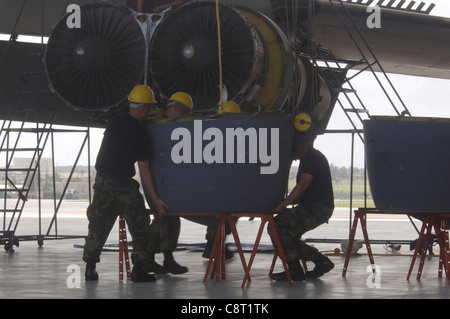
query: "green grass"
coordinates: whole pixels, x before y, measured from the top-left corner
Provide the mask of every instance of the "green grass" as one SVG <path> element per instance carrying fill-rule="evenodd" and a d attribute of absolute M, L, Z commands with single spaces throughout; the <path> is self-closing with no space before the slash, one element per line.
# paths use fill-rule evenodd
<path fill-rule="evenodd" d="M 364 180 L 358 179 L 353 181 L 352 196 L 352 207 L 364 207 L 366 202 L 367 207 L 375 207 L 371 196 L 370 189 L 369 185 L 366 186 L 367 197 L 365 200 L 365 191 Z M 350 180 L 347 179 L 336 182 L 334 179 L 333 184 L 333 189 L 336 207 L 349 207 L 350 203 Z M 291 178 L 289 182 L 289 188 L 291 191 L 295 184 L 295 179 Z"/>

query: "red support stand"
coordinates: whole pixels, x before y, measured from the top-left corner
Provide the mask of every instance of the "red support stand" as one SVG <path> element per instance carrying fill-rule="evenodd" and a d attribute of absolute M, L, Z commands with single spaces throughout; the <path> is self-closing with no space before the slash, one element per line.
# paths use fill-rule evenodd
<path fill-rule="evenodd" d="M 269 274 L 269 276 L 272 275 L 273 271 L 275 267 L 278 256 L 278 254 L 275 250 L 274 255 L 270 269 Z M 306 262 L 302 260 L 302 265 L 305 272 L 309 271 L 308 270 Z"/>
<path fill-rule="evenodd" d="M 427 251 L 429 245 L 429 241 L 432 229 L 432 225 L 431 216 L 426 216 L 423 222 L 422 226 L 416 246 L 411 263 L 407 277 L 407 280 L 409 280 L 414 267 L 415 261 L 421 249 L 422 250 L 420 263 L 419 268 L 417 275 L 417 280 L 420 280 Z M 424 239 L 425 236 L 425 241 Z"/>
<path fill-rule="evenodd" d="M 211 278 L 215 277 L 215 281 L 219 281 L 222 279 L 226 279 L 226 274 L 225 243 L 225 227 L 227 222 L 230 227 L 244 270 L 247 274 L 247 267 L 242 248 L 237 231 L 236 227 L 231 214 L 227 214 L 216 214 L 219 220 L 217 233 L 214 242 L 211 254 L 206 271 L 204 279 L 205 283 L 211 270 Z"/>
<path fill-rule="evenodd" d="M 360 221 L 363 234 L 365 243 L 369 258 L 370 264 L 373 265 L 375 264 L 369 238 L 368 236 L 366 220 L 366 210 L 356 210 L 349 239 L 344 266 L 343 269 L 342 276 L 346 276 L 347 271 L 353 245 L 355 235 L 358 224 L 358 221 Z M 376 268 L 372 267 L 374 273 Z"/>
<path fill-rule="evenodd" d="M 292 280 L 288 270 L 279 238 L 277 233 L 272 214 L 248 213 L 185 213 L 179 212 L 177 213 L 169 213 L 170 215 L 183 216 L 215 216 L 218 220 L 218 228 L 205 274 L 204 279 L 205 283 L 208 279 L 209 274 L 217 282 L 222 279 L 226 279 L 225 244 L 225 227 L 227 222 L 230 227 L 240 258 L 245 274 L 242 284 L 243 288 L 247 282 L 251 280 L 250 273 L 251 266 L 255 257 L 264 228 L 265 224 L 268 223 L 271 228 L 275 242 L 275 246 L 287 275 L 289 284 L 292 286 Z M 261 218 L 261 223 L 251 256 L 249 265 L 247 266 L 233 217 L 238 217 Z M 157 212 L 149 211 L 149 214 L 157 215 Z"/>
<path fill-rule="evenodd" d="M 215 280 L 219 281 L 226 278 L 225 263 L 225 223 L 229 224 L 245 273 L 245 275 L 241 287 L 244 287 L 248 281 L 251 281 L 250 270 L 254 260 L 266 223 L 269 223 L 269 227 L 271 227 L 275 243 L 276 249 L 279 253 L 280 258 L 287 275 L 289 284 L 293 285 L 284 256 L 274 222 L 272 214 L 240 213 L 233 214 L 217 214 L 218 219 L 219 217 L 218 229 L 211 255 L 205 274 L 204 281 L 206 281 L 211 270 L 211 279 L 215 276 Z M 242 217 L 261 218 L 261 224 L 254 244 L 249 263 L 248 266 L 246 263 L 236 227 L 232 217 Z"/>
<path fill-rule="evenodd" d="M 273 271 L 275 264 L 277 256 L 279 255 L 286 273 L 289 283 L 292 287 L 293 283 L 287 266 L 284 255 L 278 235 L 274 222 L 272 214 L 251 214 L 251 216 L 248 214 L 243 216 L 248 217 L 257 217 L 261 218 L 261 223 L 253 249 L 250 259 L 246 274 L 242 283 L 242 287 L 245 286 L 246 282 L 251 280 L 250 275 L 250 270 L 254 260 L 260 241 L 264 228 L 265 224 L 268 223 L 271 228 L 276 248 L 275 254 L 272 263 L 269 273 L 270 276 Z"/>
<path fill-rule="evenodd" d="M 450 214 L 446 214 L 449 216 L 445 216 L 441 218 L 441 227 L 442 225 L 441 231 L 443 242 L 444 249 L 441 249 L 440 257 L 439 270 L 439 277 L 443 276 L 442 275 L 442 267 L 444 267 L 449 285 L 450 285 L 450 254 L 449 231 L 449 224 Z"/>
<path fill-rule="evenodd" d="M 438 276 L 442 278 L 442 269 L 443 267 L 450 286 L 450 259 L 449 236 L 449 228 L 448 221 L 450 217 L 450 213 L 417 213 L 395 212 L 381 212 L 376 210 L 364 209 L 355 210 L 355 214 L 350 234 L 342 276 L 345 276 L 347 271 L 357 226 L 360 221 L 363 235 L 371 265 L 375 264 L 369 240 L 366 222 L 367 214 L 398 214 L 419 215 L 424 217 L 422 226 L 407 277 L 408 281 L 410 277 L 417 257 L 422 246 L 423 247 L 417 276 L 417 280 L 420 280 L 423 271 L 427 250 L 433 228 L 440 248 L 440 255 Z M 374 273 L 376 267 L 372 267 Z"/>
<path fill-rule="evenodd" d="M 123 275 L 124 265 L 126 268 L 127 278 L 129 279 L 131 277 L 130 264 L 128 249 L 127 235 L 125 221 L 123 217 L 119 215 L 119 280 L 123 282 Z"/>
<path fill-rule="evenodd" d="M 440 248 L 439 262 L 438 277 L 442 278 L 442 269 L 444 269 L 449 286 L 450 284 L 450 259 L 449 236 L 449 230 L 448 219 L 450 218 L 450 214 L 428 214 L 424 220 L 420 234 L 409 270 L 407 278 L 408 281 L 413 270 L 415 261 L 422 246 L 422 249 L 421 258 L 416 279 L 420 281 L 422 273 L 431 234 L 433 228 Z M 422 243 L 425 236 L 425 240 L 423 244 Z"/>

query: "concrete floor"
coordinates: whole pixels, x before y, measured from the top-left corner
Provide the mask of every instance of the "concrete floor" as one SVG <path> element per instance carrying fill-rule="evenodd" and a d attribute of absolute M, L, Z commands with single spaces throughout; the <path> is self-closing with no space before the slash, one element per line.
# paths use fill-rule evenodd
<path fill-rule="evenodd" d="M 0 252 L 0 299 L 30 298 L 111 299 L 117 298 L 126 299 L 176 299 L 180 300 L 203 299 L 256 299 L 260 300 L 280 299 L 284 300 L 309 298 L 320 299 L 424 298 L 450 299 L 450 286 L 445 278 L 438 278 L 438 257 L 427 257 L 421 281 L 416 280 L 418 260 L 410 281 L 406 279 L 412 255 L 408 245 L 403 245 L 400 251 L 396 253 L 386 250 L 383 244 L 372 245 L 375 261 L 380 270 L 374 286 L 369 266 L 369 260 L 364 247 L 351 259 L 346 277 L 342 277 L 342 270 L 345 259 L 343 253 L 335 254 L 333 250 L 341 246 L 335 240 L 348 238 L 348 209 L 338 209 L 330 222 L 307 234 L 305 240 L 320 239 L 328 242 L 312 242 L 316 247 L 329 256 L 336 266 L 332 271 L 319 279 L 296 283 L 291 287 L 286 283 L 271 281 L 268 275 L 273 255 L 270 251 L 270 240 L 266 231 L 262 237 L 261 246 L 251 270 L 252 281 L 241 289 L 244 272 L 238 254 L 226 264 L 227 278 L 219 282 L 213 280 L 203 281 L 208 260 L 202 258 L 200 245 L 204 242 L 205 227 L 182 219 L 182 229 L 180 237 L 180 248 L 175 254 L 176 261 L 189 268 L 189 273 L 181 275 L 160 275 L 155 283 L 133 283 L 127 280 L 120 282 L 118 278 L 118 253 L 112 246 L 102 253 L 102 260 L 97 267 L 100 278 L 98 283 L 84 282 L 84 264 L 81 260 L 83 239 L 44 240 L 43 246 L 39 247 L 36 241 L 21 241 L 19 247 L 14 247 L 15 252 Z M 382 218 L 374 216 L 368 220 L 368 229 L 371 240 L 415 240 L 418 236 L 410 221 L 403 217 Z M 63 235 L 85 236 L 88 222 L 79 209 L 75 213 L 61 213 L 58 219 L 58 234 Z M 252 221 L 240 220 L 237 228 L 243 245 L 251 250 L 259 225 L 259 218 Z M 36 234 L 37 220 L 33 214 L 24 214 L 15 235 Z M 117 224 L 106 244 L 113 246 L 118 243 Z M 282 263 L 278 262 L 275 271 L 282 271 Z M 44 225 L 50 221 L 47 215 L 42 220 Z M 157 256 L 158 261 L 162 262 L 162 256 Z M 246 252 L 247 263 L 250 254 Z M 438 253 L 438 246 L 433 249 Z M 356 238 L 362 238 L 359 233 Z"/>

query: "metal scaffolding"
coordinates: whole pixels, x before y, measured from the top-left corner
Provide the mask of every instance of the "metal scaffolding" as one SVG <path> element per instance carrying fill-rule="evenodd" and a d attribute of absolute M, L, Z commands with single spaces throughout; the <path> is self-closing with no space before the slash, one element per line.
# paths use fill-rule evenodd
<path fill-rule="evenodd" d="M 45 52 L 44 33 L 44 12 L 42 12 L 41 44 L 34 46 L 32 52 L 21 62 L 22 70 L 16 70 L 19 80 L 17 92 L 11 92 L 14 96 L 14 102 L 9 107 L 8 118 L 3 120 L 0 131 L 0 154 L 1 158 L 0 171 L 1 184 L 0 188 L 1 202 L 0 210 L 2 225 L 0 232 L 0 245 L 4 245 L 5 250 L 14 252 L 14 246 L 18 246 L 21 240 L 37 240 L 40 247 L 45 239 L 59 239 L 81 237 L 59 234 L 57 215 L 80 157 L 85 148 L 89 154 L 89 128 L 75 129 L 57 128 L 54 124 L 58 108 L 62 106 L 62 101 L 42 83 L 47 83 L 46 78 L 45 66 L 43 60 Z M 56 193 L 55 168 L 55 135 L 60 133 L 82 134 L 84 137 L 71 171 L 59 198 Z M 53 189 L 54 211 L 47 230 L 44 230 L 42 217 L 41 162 L 45 150 L 51 150 L 51 158 L 53 177 Z M 36 234 L 16 236 L 16 234 L 25 206 L 30 194 L 30 190 L 35 184 L 37 188 L 39 205 L 38 211 L 34 212 L 38 218 Z M 16 42 L 17 37 L 16 30 L 28 1 L 24 1 L 18 15 L 9 40 L 0 60 L 0 69 L 11 69 L 8 59 L 8 51 Z M 19 164 L 18 158 L 26 158 L 28 163 Z M 47 101 L 45 106 L 40 104 L 43 98 Z M 88 180 L 90 186 L 90 174 Z"/>

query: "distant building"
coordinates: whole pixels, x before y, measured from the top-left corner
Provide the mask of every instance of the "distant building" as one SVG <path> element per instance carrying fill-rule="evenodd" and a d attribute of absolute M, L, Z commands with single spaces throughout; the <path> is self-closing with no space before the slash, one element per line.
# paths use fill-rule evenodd
<path fill-rule="evenodd" d="M 40 169 L 41 175 L 44 175 L 53 174 L 52 165 L 52 159 L 50 158 L 41 158 L 40 163 Z M 30 167 L 32 159 L 33 158 L 14 158 L 12 168 L 18 169 L 21 168 L 25 169 Z"/>

